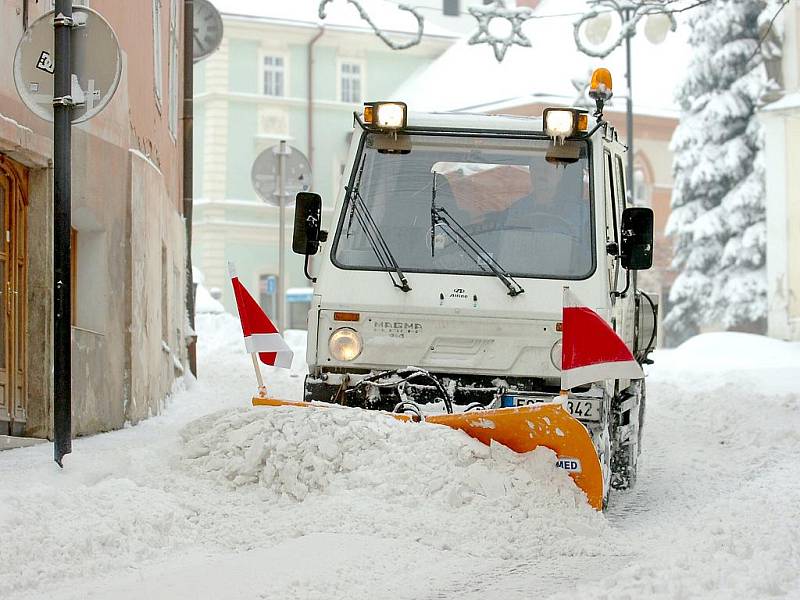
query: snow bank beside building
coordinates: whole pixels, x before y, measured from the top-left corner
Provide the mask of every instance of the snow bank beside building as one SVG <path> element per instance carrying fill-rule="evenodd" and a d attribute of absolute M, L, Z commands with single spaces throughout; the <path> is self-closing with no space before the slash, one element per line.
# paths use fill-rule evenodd
<path fill-rule="evenodd" d="M 729 387 L 733 394 L 797 394 L 800 381 L 800 342 L 788 342 L 754 334 L 727 332 L 716 332 L 694 336 L 675 349 L 657 351 L 654 355 L 655 365 L 649 369 L 648 374 L 655 381 L 665 382 L 680 377 L 686 385 L 696 389 L 709 390 Z"/>
<path fill-rule="evenodd" d="M 196 313 L 206 313 L 219 314 L 225 312 L 224 306 L 219 301 L 212 297 L 208 290 L 202 284 L 198 284 L 196 289 L 195 306 Z"/>

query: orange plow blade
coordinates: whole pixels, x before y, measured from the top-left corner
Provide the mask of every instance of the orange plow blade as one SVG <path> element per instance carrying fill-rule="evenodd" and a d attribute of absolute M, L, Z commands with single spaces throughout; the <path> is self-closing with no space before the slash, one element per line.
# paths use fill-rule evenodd
<path fill-rule="evenodd" d="M 520 453 L 528 452 L 539 446 L 544 446 L 553 450 L 558 458 L 558 465 L 568 471 L 578 487 L 584 491 L 591 506 L 600 511 L 603 507 L 603 476 L 597 453 L 587 429 L 575 419 L 558 403 L 545 403 L 536 405 L 448 414 L 426 415 L 426 422 L 443 425 L 460 430 L 488 445 L 492 440 Z M 336 405 L 253 397 L 253 406 L 287 406 L 335 409 Z M 392 414 L 395 418 L 405 421 L 413 420 L 410 415 Z"/>

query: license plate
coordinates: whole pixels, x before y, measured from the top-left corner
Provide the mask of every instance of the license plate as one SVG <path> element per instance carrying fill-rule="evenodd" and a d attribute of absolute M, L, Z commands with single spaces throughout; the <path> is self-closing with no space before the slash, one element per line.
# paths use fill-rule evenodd
<path fill-rule="evenodd" d="M 563 402 L 563 407 L 576 419 L 587 421 L 601 421 L 601 399 L 569 398 Z M 514 399 L 516 406 L 524 406 L 541 402 L 541 398 L 534 398 L 523 396 L 515 396 Z"/>
<path fill-rule="evenodd" d="M 567 398 L 563 403 L 564 408 L 576 419 L 587 421 L 601 421 L 601 399 L 571 398 Z"/>

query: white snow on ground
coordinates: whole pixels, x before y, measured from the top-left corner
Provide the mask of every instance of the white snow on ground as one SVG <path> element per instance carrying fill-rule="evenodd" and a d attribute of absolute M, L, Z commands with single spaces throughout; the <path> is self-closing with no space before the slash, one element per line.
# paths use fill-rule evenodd
<path fill-rule="evenodd" d="M 195 310 L 197 314 L 202 313 L 214 313 L 219 314 L 225 312 L 224 306 L 219 301 L 212 297 L 208 290 L 202 284 L 198 284 L 196 291 L 195 304 Z"/>
<path fill-rule="evenodd" d="M 800 517 L 800 463 L 795 455 L 800 436 L 800 345 L 740 334 L 708 334 L 692 339 L 679 349 L 659 352 L 650 371 L 643 468 L 636 490 L 612 495 L 612 507 L 604 516 L 591 510 L 545 448 L 525 456 L 481 445 L 464 434 L 441 427 L 410 424 L 351 409 L 249 408 L 254 379 L 237 320 L 226 314 L 198 315 L 200 379 L 176 390 L 163 415 L 122 431 L 77 440 L 62 472 L 53 464 L 50 445 L 0 452 L 0 598 L 12 600 L 55 597 L 71 599 L 196 598 L 278 599 L 385 598 L 781 598 L 800 597 L 800 552 L 795 530 Z M 296 354 L 292 373 L 263 368 L 272 395 L 300 398 L 304 334 L 286 332 Z"/>

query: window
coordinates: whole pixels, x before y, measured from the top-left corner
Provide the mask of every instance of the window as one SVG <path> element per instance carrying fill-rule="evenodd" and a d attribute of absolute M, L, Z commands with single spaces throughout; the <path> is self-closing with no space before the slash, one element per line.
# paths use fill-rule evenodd
<path fill-rule="evenodd" d="M 105 232 L 97 228 L 95 223 L 88 229 L 80 228 L 86 224 L 84 219 L 78 219 L 82 222 L 71 229 L 71 300 L 72 304 L 71 323 L 75 327 L 101 334 L 105 333 L 108 302 L 108 283 L 106 276 L 108 269 L 108 251 Z"/>
<path fill-rule="evenodd" d="M 166 246 L 162 241 L 161 260 L 161 300 L 162 340 L 168 343 L 169 339 L 169 311 L 168 290 L 169 284 L 167 267 L 168 267 Z"/>
<path fill-rule="evenodd" d="M 281 97 L 285 95 L 285 62 L 283 57 L 279 56 L 265 56 L 263 59 L 263 91 L 264 95 Z"/>
<path fill-rule="evenodd" d="M 333 249 L 333 262 L 342 269 L 391 270 L 389 253 L 403 271 L 493 276 L 489 263 L 515 276 L 583 280 L 595 270 L 590 188 L 583 183 L 590 167 L 586 142 L 575 142 L 576 162 L 558 166 L 546 161 L 551 142 L 545 140 L 415 135 L 409 136 L 410 151 L 404 154 L 389 154 L 380 152 L 381 136 L 369 133 L 347 199 L 348 207 L 339 223 Z M 432 205 L 436 207 L 438 220 L 431 226 Z"/>
<path fill-rule="evenodd" d="M 344 62 L 340 64 L 340 101 L 347 103 L 361 103 L 362 79 L 362 67 L 360 63 L 350 62 Z"/>
<path fill-rule="evenodd" d="M 267 315 L 273 318 L 277 317 L 277 276 L 273 274 L 263 274 L 259 276 L 259 303 L 261 307 Z"/>
<path fill-rule="evenodd" d="M 79 6 L 90 7 L 90 0 L 73 0 L 73 6 Z M 54 11 L 55 8 L 55 0 L 49 0 L 49 8 Z"/>
<path fill-rule="evenodd" d="M 179 97 L 178 90 L 179 83 L 178 74 L 179 64 L 178 15 L 177 0 L 170 0 L 170 60 L 169 83 L 169 119 L 168 127 L 174 139 L 177 135 L 178 115 L 178 101 Z"/>
<path fill-rule="evenodd" d="M 78 273 L 78 232 L 75 228 L 71 228 L 70 235 L 70 265 L 71 271 L 70 276 L 71 306 L 71 325 L 75 326 L 77 322 L 76 316 L 78 307 L 77 303 Z"/>
<path fill-rule="evenodd" d="M 181 281 L 180 270 L 175 266 L 173 266 L 173 296 L 172 300 L 173 310 L 173 331 L 174 337 L 172 343 L 177 355 L 180 344 L 181 332 L 181 328 L 185 320 L 183 313 L 184 302 L 183 301 L 183 289 L 181 285 Z"/>
<path fill-rule="evenodd" d="M 448 16 L 460 16 L 461 13 L 460 8 L 460 0 L 443 0 L 443 15 Z"/>
<path fill-rule="evenodd" d="M 615 182 L 613 175 L 612 158 L 610 153 L 606 151 L 605 155 L 604 168 L 606 196 L 606 238 L 608 242 L 613 242 L 618 243 L 618 233 L 616 207 L 616 194 L 617 194 Z"/>
<path fill-rule="evenodd" d="M 647 171 L 640 165 L 636 165 L 634 168 L 634 188 L 633 188 L 635 196 L 634 200 L 634 204 L 640 206 L 651 206 L 651 201 L 652 189 L 648 177 Z"/>
<path fill-rule="evenodd" d="M 621 156 L 615 156 L 616 169 L 615 180 L 619 183 L 617 184 L 618 190 L 617 189 L 618 214 L 624 209 L 627 202 L 625 179 L 625 170 Z"/>
<path fill-rule="evenodd" d="M 161 0 L 153 0 L 153 33 L 154 55 L 154 90 L 157 104 L 160 110 L 162 98 L 163 85 L 162 80 L 162 57 L 161 34 Z"/>

